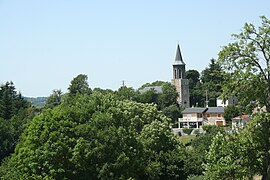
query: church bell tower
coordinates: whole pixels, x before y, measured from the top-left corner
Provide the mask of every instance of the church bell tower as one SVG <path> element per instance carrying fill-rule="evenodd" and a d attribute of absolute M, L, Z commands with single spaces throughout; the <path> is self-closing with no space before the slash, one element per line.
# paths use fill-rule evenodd
<path fill-rule="evenodd" d="M 184 79 L 186 78 L 185 71 L 185 64 L 182 58 L 180 48 L 178 43 L 177 48 L 176 55 L 174 64 L 173 65 L 173 76 L 172 83 L 176 88 L 176 90 L 178 94 L 177 102 L 178 102 L 180 106 L 184 107 L 188 107 L 190 106 L 189 95 L 189 83 L 188 79 Z"/>

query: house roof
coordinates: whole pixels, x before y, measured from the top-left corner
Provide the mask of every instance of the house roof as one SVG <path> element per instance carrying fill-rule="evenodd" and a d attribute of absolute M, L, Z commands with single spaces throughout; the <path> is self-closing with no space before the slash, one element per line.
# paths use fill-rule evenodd
<path fill-rule="evenodd" d="M 201 113 L 206 112 L 207 108 L 199 108 L 195 107 L 197 108 L 187 108 L 183 111 L 182 112 L 183 114 L 190 113 Z"/>
<path fill-rule="evenodd" d="M 151 87 L 146 87 L 138 91 L 141 93 L 144 93 L 150 90 L 153 90 L 157 93 L 162 93 L 162 86 L 149 86 Z"/>
<path fill-rule="evenodd" d="M 192 113 L 205 113 L 203 112 L 212 113 L 224 113 L 224 107 L 211 107 L 199 108 L 195 107 L 197 108 L 187 108 L 183 111 L 182 112 L 183 114 Z"/>
<path fill-rule="evenodd" d="M 243 115 L 242 115 L 232 118 L 234 120 L 242 120 L 249 121 L 251 117 L 250 116 L 250 115 L 245 114 Z"/>
<path fill-rule="evenodd" d="M 207 112 L 210 113 L 224 113 L 224 107 L 208 107 L 208 108 Z"/>

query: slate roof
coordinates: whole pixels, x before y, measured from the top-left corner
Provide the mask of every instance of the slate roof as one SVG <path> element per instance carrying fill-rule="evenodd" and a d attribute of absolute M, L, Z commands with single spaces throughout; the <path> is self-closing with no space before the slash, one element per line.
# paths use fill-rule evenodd
<path fill-rule="evenodd" d="M 174 65 L 185 65 L 184 61 L 183 61 L 181 53 L 179 44 L 178 43 L 176 54 L 175 61 Z"/>
<path fill-rule="evenodd" d="M 243 115 L 242 115 L 232 118 L 234 120 L 240 120 L 249 121 L 251 118 L 249 115 L 245 114 Z"/>
<path fill-rule="evenodd" d="M 197 108 L 187 108 L 183 111 L 181 112 L 185 114 L 188 113 L 205 113 L 203 112 L 212 113 L 224 113 L 224 107 L 211 107 L 199 108 L 195 107 Z"/>
<path fill-rule="evenodd" d="M 157 92 L 155 93 L 162 93 L 162 86 L 149 86 L 151 87 L 146 87 L 138 91 L 141 93 L 144 93 L 152 89 L 155 91 Z"/>
<path fill-rule="evenodd" d="M 224 107 L 208 107 L 207 113 L 224 113 Z"/>
<path fill-rule="evenodd" d="M 182 112 L 183 114 L 188 113 L 202 113 L 207 111 L 207 108 L 199 108 L 195 107 L 197 108 L 187 108 L 183 111 Z"/>

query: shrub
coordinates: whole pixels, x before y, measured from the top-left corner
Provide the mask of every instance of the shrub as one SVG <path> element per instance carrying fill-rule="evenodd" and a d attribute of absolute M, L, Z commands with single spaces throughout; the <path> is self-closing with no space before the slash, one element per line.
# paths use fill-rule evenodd
<path fill-rule="evenodd" d="M 193 129 L 191 128 L 184 128 L 183 131 L 184 133 L 190 135 L 190 133 L 191 133 Z"/>

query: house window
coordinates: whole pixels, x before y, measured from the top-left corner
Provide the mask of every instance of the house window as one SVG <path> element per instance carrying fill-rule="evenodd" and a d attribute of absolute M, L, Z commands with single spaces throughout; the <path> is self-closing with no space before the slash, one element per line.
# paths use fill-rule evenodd
<path fill-rule="evenodd" d="M 221 114 L 218 114 L 219 119 L 221 116 Z"/>
<path fill-rule="evenodd" d="M 207 117 L 211 117 L 211 116 L 208 112 Z"/>
<path fill-rule="evenodd" d="M 223 126 L 223 124 L 224 126 L 223 121 L 216 121 L 216 125 L 221 126 Z"/>

